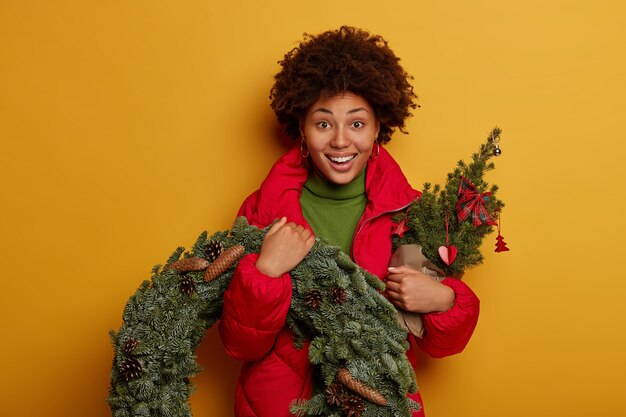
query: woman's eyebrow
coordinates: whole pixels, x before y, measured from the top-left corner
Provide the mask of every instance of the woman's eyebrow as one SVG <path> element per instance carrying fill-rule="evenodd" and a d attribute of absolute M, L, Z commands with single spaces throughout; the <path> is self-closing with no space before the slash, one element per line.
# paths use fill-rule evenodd
<path fill-rule="evenodd" d="M 322 108 L 317 108 L 317 109 L 313 111 L 313 113 L 320 112 L 330 114 L 332 115 L 334 113 L 328 109 L 321 107 Z"/>
<path fill-rule="evenodd" d="M 349 110 L 347 113 L 348 114 L 357 113 L 355 112 L 363 111 L 367 112 L 369 111 L 365 108 L 363 107 L 360 107 Z M 329 114 L 333 115 L 333 113 L 331 110 L 321 107 L 323 108 L 319 108 L 313 111 L 313 113 L 318 112 L 326 113 Z"/>
<path fill-rule="evenodd" d="M 362 107 L 358 107 L 358 108 L 353 109 L 347 112 L 347 114 L 350 114 L 355 113 L 361 111 L 369 112 L 368 111 L 366 108 Z"/>

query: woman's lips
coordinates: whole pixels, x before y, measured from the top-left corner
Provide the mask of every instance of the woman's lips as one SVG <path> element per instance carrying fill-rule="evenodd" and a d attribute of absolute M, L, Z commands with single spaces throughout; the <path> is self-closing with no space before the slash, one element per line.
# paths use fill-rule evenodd
<path fill-rule="evenodd" d="M 330 162 L 331 167 L 339 172 L 349 171 L 353 163 L 357 156 L 357 154 L 352 154 L 348 155 L 343 155 L 339 156 L 335 155 L 334 156 L 326 155 L 327 158 Z"/>
<path fill-rule="evenodd" d="M 348 162 L 354 159 L 358 155 L 354 154 L 350 154 L 352 155 L 337 156 L 333 156 L 327 155 L 327 157 L 332 163 L 339 164 L 343 164 Z"/>

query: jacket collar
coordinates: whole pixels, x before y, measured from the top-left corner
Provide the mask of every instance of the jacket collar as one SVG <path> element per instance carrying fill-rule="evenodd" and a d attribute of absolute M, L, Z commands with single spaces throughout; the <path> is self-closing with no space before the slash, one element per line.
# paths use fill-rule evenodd
<path fill-rule="evenodd" d="M 420 196 L 420 192 L 412 188 L 397 163 L 393 158 L 385 149 L 381 147 L 378 157 L 368 161 L 366 177 L 366 193 L 368 197 L 368 206 L 365 213 L 369 217 L 375 217 L 383 213 L 390 212 L 394 212 L 403 209 Z"/>
<path fill-rule="evenodd" d="M 276 218 L 287 215 L 288 220 L 307 226 L 301 211 L 299 200 L 302 189 L 307 179 L 309 167 L 308 160 L 302 157 L 300 149 L 297 145 L 291 149 L 276 162 L 261 185 L 259 192 L 260 203 L 265 209 L 264 219 L 259 219 L 267 224 Z M 369 160 L 366 170 L 366 193 L 368 200 L 365 213 L 366 218 L 373 218 L 387 212 L 393 212 L 403 209 L 420 196 L 420 192 L 412 188 L 397 163 L 387 151 L 381 147 L 378 157 Z"/>

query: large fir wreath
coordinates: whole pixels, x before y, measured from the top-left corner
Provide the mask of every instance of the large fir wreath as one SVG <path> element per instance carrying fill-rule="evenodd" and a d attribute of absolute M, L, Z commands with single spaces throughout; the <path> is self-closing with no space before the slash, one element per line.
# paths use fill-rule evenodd
<path fill-rule="evenodd" d="M 296 335 L 296 347 L 301 346 L 305 339 L 310 339 L 309 361 L 319 368 L 325 388 L 306 401 L 293 401 L 292 411 L 298 415 L 374 417 L 409 416 L 418 405 L 407 399 L 407 393 L 417 391 L 414 373 L 405 353 L 408 347 L 405 330 L 396 321 L 396 309 L 383 297 L 384 284 L 375 276 L 359 267 L 336 247 L 319 239 L 306 258 L 292 270 L 293 294 L 287 322 Z M 248 225 L 245 218 L 238 218 L 231 230 L 218 232 L 210 236 L 204 231 L 190 249 L 177 248 L 164 265 L 155 265 L 151 280 L 145 280 L 127 303 L 123 313 L 123 323 L 119 331 L 110 333 L 115 352 L 108 401 L 114 417 L 148 416 L 169 417 L 192 416 L 188 400 L 194 388 L 189 379 L 201 371 L 194 353 L 205 333 L 221 316 L 224 293 L 241 256 L 258 252 L 267 228 L 261 229 Z M 421 199 L 410 206 L 404 218 L 397 219 L 409 229 L 395 244 L 416 244 L 422 246 L 425 256 L 451 276 L 482 262 L 479 248 L 483 237 L 492 230 L 492 225 L 446 220 L 458 217 L 459 192 L 464 180 L 476 186 L 475 202 L 481 204 L 486 213 L 496 214 L 504 204 L 495 198 L 496 186 L 489 187 L 482 175 L 494 165 L 487 161 L 499 151 L 497 143 L 501 131 L 495 128 L 468 165 L 462 162 L 448 177 L 444 187 L 425 185 Z M 444 243 L 458 248 L 456 259 L 449 265 L 439 258 L 436 248 Z"/>

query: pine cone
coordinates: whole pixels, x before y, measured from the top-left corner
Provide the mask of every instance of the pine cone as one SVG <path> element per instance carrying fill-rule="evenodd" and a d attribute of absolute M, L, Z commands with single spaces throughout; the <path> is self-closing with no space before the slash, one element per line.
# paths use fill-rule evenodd
<path fill-rule="evenodd" d="M 204 269 L 209 266 L 209 262 L 203 258 L 197 257 L 192 257 L 190 258 L 184 258 L 174 262 L 168 266 L 169 269 L 173 269 L 178 272 L 181 273 L 192 271 L 199 271 Z"/>
<path fill-rule="evenodd" d="M 360 417 L 361 413 L 365 410 L 366 407 L 364 401 L 359 397 L 355 395 L 349 395 L 345 397 L 341 405 L 342 410 L 343 410 L 347 417 Z"/>
<path fill-rule="evenodd" d="M 219 241 L 213 240 L 207 244 L 207 248 L 205 249 L 206 257 L 207 258 L 209 262 L 214 262 L 224 250 L 223 244 Z"/>
<path fill-rule="evenodd" d="M 208 282 L 216 278 L 223 273 L 229 268 L 245 254 L 245 248 L 241 245 L 236 245 L 222 252 L 218 257 L 213 263 L 209 265 L 205 271 L 204 280 Z"/>
<path fill-rule="evenodd" d="M 131 356 L 124 359 L 121 365 L 121 372 L 126 382 L 140 377 L 142 372 L 142 367 L 140 361 L 134 357 Z"/>
<path fill-rule="evenodd" d="M 329 296 L 331 301 L 335 304 L 343 304 L 346 300 L 347 295 L 345 290 L 343 288 L 339 287 L 334 287 L 329 290 Z"/>
<path fill-rule="evenodd" d="M 188 274 L 183 274 L 181 279 L 180 282 L 180 290 L 184 295 L 188 296 L 195 292 L 196 290 L 196 285 L 192 278 L 187 275 Z"/>
<path fill-rule="evenodd" d="M 139 342 L 135 339 L 133 338 L 129 338 L 124 341 L 123 348 L 123 352 L 128 355 L 131 355 L 134 350 L 137 346 Z"/>
<path fill-rule="evenodd" d="M 347 395 L 347 391 L 343 386 L 339 384 L 334 383 L 327 386 L 325 390 L 325 394 L 327 403 L 332 406 L 333 405 L 341 406 L 344 400 Z"/>
<path fill-rule="evenodd" d="M 388 405 L 387 401 L 381 393 L 376 390 L 357 380 L 353 377 L 348 369 L 344 368 L 340 368 L 337 372 L 337 379 L 345 386 L 362 397 L 373 403 L 382 406 Z"/>
<path fill-rule="evenodd" d="M 321 304 L 323 300 L 323 296 L 321 291 L 317 289 L 310 289 L 305 296 L 305 301 L 304 301 L 307 306 L 313 309 L 318 309 Z"/>

